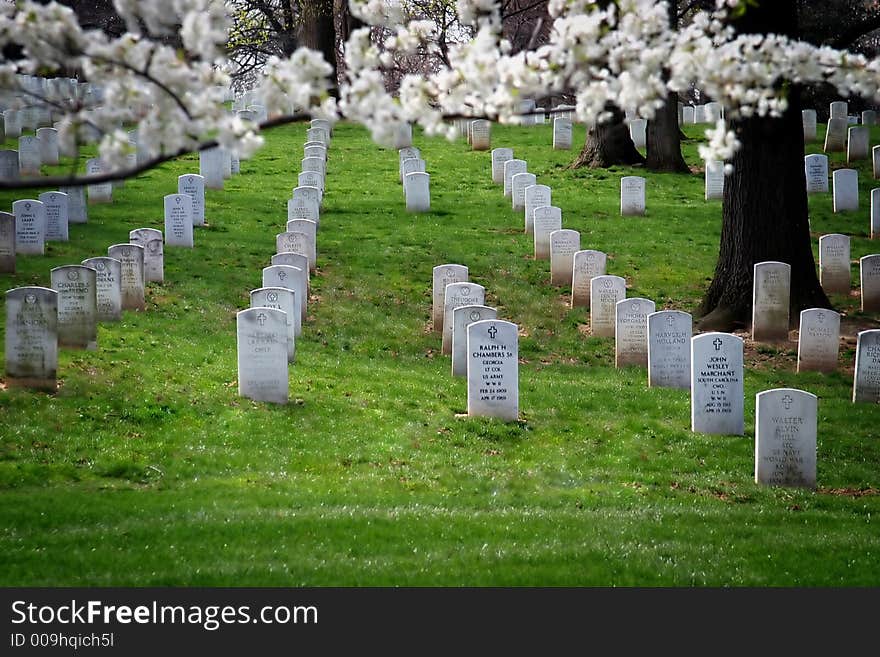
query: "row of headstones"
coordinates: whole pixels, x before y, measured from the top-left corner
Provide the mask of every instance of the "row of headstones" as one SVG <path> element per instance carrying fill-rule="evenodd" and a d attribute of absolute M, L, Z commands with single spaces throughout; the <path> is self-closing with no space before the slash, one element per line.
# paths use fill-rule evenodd
<path fill-rule="evenodd" d="M 645 299 L 620 299 L 616 304 L 616 365 L 647 365 L 649 387 L 671 387 L 689 389 L 691 401 L 691 431 L 713 434 L 744 435 L 743 339 L 723 332 L 692 336 L 692 317 L 686 312 L 671 310 L 654 312 L 654 303 Z M 452 374 L 467 376 L 468 415 L 518 420 L 518 326 L 498 319 L 496 309 L 484 305 L 484 288 L 468 281 L 468 267 L 447 263 L 433 269 L 433 326 L 445 336 L 451 334 Z M 755 462 L 755 481 L 761 484 L 816 487 L 817 396 L 797 389 L 773 389 L 756 395 Z M 880 330 L 860 332 L 857 343 L 853 401 L 880 402 Z M 799 344 L 799 367 L 808 365 L 810 349 L 818 344 L 820 351 L 832 343 L 836 362 L 837 338 L 825 324 L 824 309 L 811 309 L 802 312 L 801 332 L 812 337 Z"/>
<path fill-rule="evenodd" d="M 859 194 L 858 171 L 854 169 L 838 169 L 832 172 L 832 189 L 833 211 L 836 213 L 859 210 Z M 806 190 L 808 194 L 818 193 L 825 193 L 829 192 L 828 179 L 828 157 L 822 154 L 813 154 L 805 156 L 805 165 Z M 880 188 L 873 188 L 870 194 L 870 234 L 872 239 L 880 236 Z M 875 175 L 880 173 L 880 146 L 876 146 L 875 151 Z"/>
<path fill-rule="evenodd" d="M 720 119 L 724 119 L 724 110 L 720 103 L 713 101 L 708 103 L 702 104 L 690 105 L 678 104 L 678 118 L 679 124 L 714 124 Z"/>
<path fill-rule="evenodd" d="M 432 331 L 441 334 L 441 354 L 451 355 L 451 372 L 453 376 L 465 376 L 467 380 L 467 415 L 474 417 L 493 417 L 511 421 L 518 420 L 518 328 L 516 324 L 498 319 L 496 309 L 485 304 L 485 287 L 469 281 L 469 268 L 459 263 L 434 266 L 432 280 Z"/>
<path fill-rule="evenodd" d="M 289 396 L 289 364 L 295 362 L 296 342 L 308 313 L 308 294 L 311 273 L 316 271 L 317 253 L 317 235 L 326 180 L 327 154 L 330 145 L 331 125 L 327 120 L 313 119 L 308 130 L 297 186 L 287 204 L 286 231 L 275 236 L 275 253 L 271 258 L 270 265 L 262 270 L 261 287 L 249 292 L 250 307 L 237 313 L 236 328 L 238 380 L 239 395 L 258 401 L 287 404 Z"/>
<path fill-rule="evenodd" d="M 31 286 L 15 288 L 6 292 L 5 361 L 5 379 L 8 385 L 54 391 L 57 386 L 58 347 L 93 350 L 97 348 L 97 323 L 120 321 L 123 309 L 144 310 L 146 282 L 164 282 L 164 257 L 162 231 L 150 228 L 140 228 L 129 232 L 129 243 L 112 245 L 105 256 L 87 258 L 79 265 L 66 265 L 54 268 L 50 272 L 50 288 Z"/>
<path fill-rule="evenodd" d="M 399 180 L 402 184 L 407 212 L 430 212 L 430 176 L 426 171 L 426 163 L 421 157 L 421 149 L 411 146 L 398 149 L 399 165 Z"/>

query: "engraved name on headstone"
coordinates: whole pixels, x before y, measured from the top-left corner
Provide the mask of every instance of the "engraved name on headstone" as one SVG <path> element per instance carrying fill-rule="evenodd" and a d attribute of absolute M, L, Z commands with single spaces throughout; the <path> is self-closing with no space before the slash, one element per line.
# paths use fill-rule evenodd
<path fill-rule="evenodd" d="M 552 205 L 552 189 L 548 186 L 535 184 L 526 187 L 524 193 L 525 233 L 532 236 L 534 230 L 534 208 Z"/>
<path fill-rule="evenodd" d="M 860 277 L 861 299 L 861 310 L 864 312 L 876 312 L 880 311 L 880 254 L 871 254 L 860 258 Z"/>
<path fill-rule="evenodd" d="M 54 268 L 50 271 L 52 288 L 58 293 L 58 346 L 93 350 L 97 348 L 97 308 L 96 271 L 92 268 L 80 265 L 67 265 Z"/>
<path fill-rule="evenodd" d="M 69 225 L 68 197 L 66 193 L 51 191 L 39 194 L 39 200 L 43 203 L 46 216 L 46 233 L 45 237 L 46 241 L 68 241 L 69 237 Z"/>
<path fill-rule="evenodd" d="M 819 308 L 801 310 L 799 329 L 797 371 L 832 371 L 837 368 L 839 345 L 840 315 L 832 310 Z"/>
<path fill-rule="evenodd" d="M 43 203 L 33 199 L 24 199 L 13 202 L 13 213 L 15 217 L 16 245 L 16 254 L 43 255 L 44 251 L 46 227 L 46 215 Z"/>
<path fill-rule="evenodd" d="M 123 309 L 141 311 L 145 309 L 145 248 L 137 244 L 126 243 L 114 245 L 108 248 L 108 256 L 119 260 L 121 264 L 120 279 Z"/>
<path fill-rule="evenodd" d="M 130 231 L 129 236 L 130 243 L 142 246 L 144 250 L 144 282 L 164 282 L 164 241 L 162 231 L 151 228 L 141 228 Z"/>
<path fill-rule="evenodd" d="M 817 414 L 817 397 L 805 391 L 787 388 L 762 391 L 756 395 L 755 438 L 755 482 L 765 485 L 816 488 Z"/>
<path fill-rule="evenodd" d="M 550 260 L 550 237 L 551 233 L 562 228 L 562 224 L 561 209 L 554 206 L 544 206 L 535 208 L 533 215 L 533 230 L 534 256 L 537 261 L 539 259 Z"/>
<path fill-rule="evenodd" d="M 737 336 L 726 333 L 710 332 L 693 337 L 691 343 L 691 431 L 710 434 L 744 435 L 743 340 Z"/>
<path fill-rule="evenodd" d="M 791 267 L 786 263 L 767 261 L 754 264 L 754 271 L 752 319 L 752 338 L 756 341 L 784 341 L 788 340 Z"/>
<path fill-rule="evenodd" d="M 626 298 L 626 282 L 622 277 L 610 275 L 601 275 L 591 279 L 590 285 L 591 291 L 590 311 L 591 333 L 593 337 L 614 337 L 616 328 L 616 309 L 617 303 Z"/>
<path fill-rule="evenodd" d="M 594 277 L 606 274 L 607 255 L 601 251 L 593 250 L 583 250 L 575 253 L 573 257 L 572 270 L 572 307 L 590 307 L 590 281 Z"/>
<path fill-rule="evenodd" d="M 250 306 L 272 308 L 286 312 L 287 334 L 287 361 L 291 363 L 295 362 L 295 341 L 296 333 L 294 323 L 291 318 L 296 317 L 298 313 L 296 301 L 296 291 L 283 287 L 264 287 L 250 291 Z"/>
<path fill-rule="evenodd" d="M 205 225 L 205 179 L 201 175 L 193 174 L 185 174 L 178 177 L 178 194 L 188 194 L 192 200 L 192 222 L 194 226 L 201 226 Z"/>
<path fill-rule="evenodd" d="M 104 256 L 86 259 L 82 261 L 82 265 L 95 269 L 96 273 L 96 305 L 98 322 L 109 322 L 120 321 L 122 314 L 121 263 L 118 259 Z"/>
<path fill-rule="evenodd" d="M 550 251 L 551 285 L 568 286 L 572 285 L 573 262 L 574 254 L 580 250 L 580 232 L 569 229 L 561 229 L 550 232 Z"/>
<path fill-rule="evenodd" d="M 57 326 L 57 292 L 48 288 L 30 286 L 14 288 L 6 292 L 5 358 L 5 383 L 11 387 L 25 387 L 55 392 L 57 384 L 58 345 Z"/>
<path fill-rule="evenodd" d="M 491 150 L 491 173 L 493 182 L 499 184 L 503 184 L 504 180 L 504 163 L 514 158 L 513 148 L 496 148 Z"/>
<path fill-rule="evenodd" d="M 434 333 L 442 333 L 444 321 L 445 295 L 445 286 L 452 283 L 467 282 L 469 273 L 467 266 L 456 264 L 445 264 L 436 266 L 432 269 L 432 324 Z"/>
<path fill-rule="evenodd" d="M 853 392 L 853 402 L 880 403 L 880 328 L 858 332 L 857 339 Z"/>
<path fill-rule="evenodd" d="M 648 334 L 648 387 L 665 387 L 689 389 L 691 373 L 690 351 L 693 325 L 692 316 L 686 312 L 674 310 L 666 310 L 648 314 L 647 318 Z"/>
<path fill-rule="evenodd" d="M 447 284 L 444 291 L 444 305 L 441 353 L 445 355 L 451 355 L 452 351 L 453 312 L 456 308 L 471 305 L 481 306 L 485 304 L 485 287 L 471 282 L 466 281 Z"/>
<path fill-rule="evenodd" d="M 454 309 L 453 314 L 452 349 L 452 376 L 466 376 L 468 363 L 467 342 L 467 327 L 473 322 L 490 319 L 497 319 L 497 312 L 495 308 L 479 305 L 463 306 Z"/>
<path fill-rule="evenodd" d="M 806 191 L 809 193 L 827 193 L 829 189 L 828 176 L 828 156 L 821 154 L 811 154 L 804 157 L 805 164 Z"/>
<path fill-rule="evenodd" d="M 851 287 L 850 240 L 848 236 L 840 234 L 829 234 L 819 237 L 819 271 L 820 284 L 827 294 L 849 294 Z"/>
<path fill-rule="evenodd" d="M 615 318 L 616 329 L 615 334 L 615 363 L 617 368 L 633 365 L 647 368 L 648 362 L 648 334 L 647 317 L 656 310 L 654 301 L 642 298 L 627 298 L 616 303 Z"/>
<path fill-rule="evenodd" d="M 471 323 L 467 328 L 467 352 L 468 356 L 467 375 L 468 401 L 468 417 L 494 417 L 513 422 L 518 419 L 518 328 L 516 324 L 500 320 L 489 319 Z"/>
<path fill-rule="evenodd" d="M 284 404 L 288 402 L 289 377 L 288 368 L 288 328 L 285 312 L 274 308 L 256 307 L 238 312 L 236 317 L 238 380 L 239 395 L 253 400 Z"/>
<path fill-rule="evenodd" d="M 173 246 L 193 248 L 194 244 L 193 239 L 192 198 L 187 194 L 168 194 L 164 198 L 164 212 L 165 222 L 164 226 L 165 242 L 167 246 Z"/>
<path fill-rule="evenodd" d="M 626 176 L 620 179 L 620 214 L 623 216 L 639 216 L 645 214 L 645 178 L 637 176 Z"/>

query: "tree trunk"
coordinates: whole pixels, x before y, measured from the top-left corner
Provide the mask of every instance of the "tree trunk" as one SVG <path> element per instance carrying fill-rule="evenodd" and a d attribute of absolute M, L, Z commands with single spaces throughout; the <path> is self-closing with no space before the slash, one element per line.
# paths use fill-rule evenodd
<path fill-rule="evenodd" d="M 749 325 L 752 301 L 753 264 L 771 259 L 791 265 L 790 323 L 796 324 L 801 309 L 812 307 L 832 307 L 819 283 L 812 251 L 805 180 L 800 90 L 793 84 L 788 93 L 788 107 L 782 118 L 754 117 L 734 121 L 733 126 L 742 145 L 731 161 L 735 171 L 725 179 L 720 252 L 715 274 L 700 308 L 703 317 L 699 327 L 704 330 L 726 330 Z M 734 24 L 740 33 L 776 33 L 792 35 L 797 29 L 790 19 L 796 15 L 795 0 L 778 0 L 750 6 Z"/>
<path fill-rule="evenodd" d="M 811 243 L 803 161 L 804 155 L 799 90 L 791 89 L 787 113 L 778 119 L 754 117 L 740 120 L 734 126 L 742 145 L 731 161 L 735 171 L 725 179 L 720 252 L 714 276 L 698 313 L 704 316 L 698 325 L 704 330 L 729 330 L 748 326 L 751 318 L 754 263 L 771 260 L 791 264 L 790 323 L 796 325 L 801 310 L 812 307 L 830 308 L 831 304 L 818 281 Z"/>
<path fill-rule="evenodd" d="M 678 95 L 670 92 L 663 107 L 657 110 L 654 119 L 648 121 L 647 128 L 647 150 L 646 167 L 652 171 L 675 172 L 686 172 L 690 171 L 681 153 L 680 138 L 681 134 L 678 121 Z"/>
<path fill-rule="evenodd" d="M 302 20 L 299 32 L 299 45 L 319 51 L 323 54 L 324 58 L 333 68 L 330 80 L 337 81 L 336 40 L 336 30 L 334 16 L 334 0 L 309 0 L 301 3 L 302 13 Z"/>
<path fill-rule="evenodd" d="M 603 168 L 615 165 L 622 165 L 643 164 L 645 159 L 635 147 L 630 135 L 628 127 L 624 122 L 624 114 L 616 105 L 608 104 L 605 109 L 612 113 L 612 118 L 607 122 L 593 125 L 588 131 L 583 149 L 577 159 L 571 164 L 570 168 L 588 167 L 593 168 Z"/>

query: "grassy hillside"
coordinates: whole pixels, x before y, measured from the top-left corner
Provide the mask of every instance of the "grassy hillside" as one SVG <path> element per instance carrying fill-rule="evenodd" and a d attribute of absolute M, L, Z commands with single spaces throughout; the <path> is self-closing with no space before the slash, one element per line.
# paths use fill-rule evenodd
<path fill-rule="evenodd" d="M 165 284 L 149 284 L 147 310 L 100 327 L 97 352 L 61 351 L 57 395 L 10 389 L 0 390 L 0 584 L 37 586 L 80 585 L 717 585 L 856 586 L 880 584 L 880 408 L 850 403 L 855 340 L 846 338 L 836 374 L 795 374 L 796 342 L 784 348 L 747 345 L 745 438 L 691 434 L 687 391 L 647 388 L 644 369 L 615 370 L 612 339 L 589 338 L 589 311 L 568 308 L 569 291 L 551 287 L 548 261 L 534 261 L 522 219 L 491 181 L 489 152 L 470 152 L 464 143 L 416 137 L 431 174 L 432 212 L 408 216 L 397 176 L 397 153 L 377 148 L 360 127 L 338 125 L 332 143 L 309 316 L 290 373 L 290 404 L 279 408 L 236 396 L 235 311 L 245 308 L 286 220 L 286 200 L 295 185 L 306 127 L 299 123 L 269 133 L 266 147 L 221 191 L 207 191 L 207 227 L 196 229 L 194 250 L 166 248 Z M 608 272 L 626 277 L 629 295 L 655 299 L 657 307 L 694 311 L 713 271 L 720 233 L 721 202 L 704 202 L 702 175 L 647 174 L 647 217 L 620 218 L 618 179 L 642 169 L 565 170 L 575 152 L 552 151 L 550 127 L 495 128 L 493 146 L 512 146 L 563 210 L 563 226 L 581 231 L 581 246 L 609 253 Z M 458 418 L 466 409 L 466 382 L 450 376 L 450 364 L 430 326 L 432 266 L 449 262 L 465 264 L 501 317 L 520 325 L 520 423 Z M 199 170 L 193 155 L 144 174 L 115 192 L 113 205 L 90 205 L 88 224 L 71 226 L 69 243 L 49 243 L 46 257 L 19 257 L 17 275 L 0 275 L 2 288 L 49 284 L 49 269 L 101 254 L 137 227 L 162 227 L 162 195 L 175 192 L 177 175 Z M 819 395 L 818 492 L 754 485 L 754 394 L 779 385 L 801 388 Z M 810 198 L 814 242 L 825 232 L 852 234 L 852 258 L 880 251 L 868 238 L 868 211 L 834 216 L 830 194 Z M 849 336 L 879 319 L 858 313 L 858 297 L 835 298 Z M 862 200 L 874 185 L 866 162 L 859 166 Z M 0 193 L 2 210 L 31 193 Z M 699 168 L 695 140 L 685 144 L 686 160 Z"/>

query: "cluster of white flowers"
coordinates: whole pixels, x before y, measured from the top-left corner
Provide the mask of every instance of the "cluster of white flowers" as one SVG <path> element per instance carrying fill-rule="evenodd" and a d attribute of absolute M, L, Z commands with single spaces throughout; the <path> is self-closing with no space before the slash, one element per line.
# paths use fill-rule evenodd
<path fill-rule="evenodd" d="M 724 22 L 725 11 L 742 10 L 739 0 L 716 0 L 716 11 L 696 13 L 680 30 L 669 29 L 667 3 L 650 0 L 550 0 L 547 7 L 553 22 L 548 43 L 532 51 L 513 53 L 501 30 L 502 3 L 498 0 L 455 0 L 461 23 L 475 26 L 473 39 L 449 47 L 449 66 L 429 75 L 404 75 L 396 98 L 385 89 L 385 74 L 396 55 L 410 56 L 436 49 L 437 26 L 430 20 L 406 21 L 408 0 L 349 0 L 350 10 L 369 25 L 382 26 L 388 35 L 381 50 L 371 40 L 371 27 L 354 30 L 345 46 L 346 76 L 340 86 L 338 104 L 332 96 L 331 67 L 318 52 L 300 48 L 288 59 L 272 58 L 267 64 L 259 94 L 270 119 L 300 112 L 335 120 L 342 116 L 365 124 L 379 143 L 392 144 L 403 123 L 419 123 L 428 133 L 455 136 L 449 118 L 478 115 L 502 122 L 517 122 L 522 99 L 573 90 L 578 119 L 587 123 L 605 119 L 608 102 L 649 119 L 671 92 L 684 91 L 696 82 L 704 93 L 724 106 L 727 118 L 780 114 L 787 106 L 787 83 L 829 83 L 843 96 L 851 94 L 877 98 L 880 87 L 880 63 L 851 53 L 813 45 L 777 35 L 739 35 Z M 210 138 L 246 157 L 261 144 L 256 126 L 233 115 L 225 106 L 229 81 L 224 53 L 230 22 L 223 0 L 115 0 L 114 4 L 129 31 L 117 39 L 81 28 L 69 7 L 25 1 L 0 5 L 0 46 L 17 45 L 24 49 L 22 60 L 0 62 L 0 94 L 19 94 L 25 104 L 30 91 L 20 84 L 23 74 L 76 68 L 100 94 L 53 101 L 63 144 L 100 138 L 100 156 L 112 166 L 122 167 L 132 149 L 121 127 L 134 127 L 153 155 L 197 148 Z M 706 132 L 709 140 L 700 152 L 706 159 L 728 160 L 739 144 L 731 129 L 720 123 Z M 182 50 L 156 38 L 176 34 Z"/>

